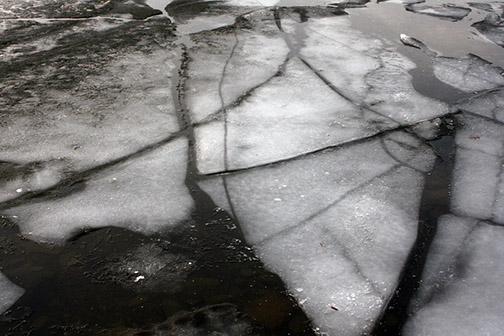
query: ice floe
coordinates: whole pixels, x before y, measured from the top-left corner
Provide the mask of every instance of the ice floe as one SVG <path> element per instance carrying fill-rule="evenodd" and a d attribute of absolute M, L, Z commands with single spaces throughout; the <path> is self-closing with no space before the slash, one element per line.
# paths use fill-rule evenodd
<path fill-rule="evenodd" d="M 229 209 L 240 222 L 246 238 L 254 247 L 258 255 L 268 268 L 281 276 L 298 301 L 322 332 L 341 335 L 361 335 L 371 330 L 385 303 L 393 292 L 406 257 L 416 237 L 417 227 L 417 215 L 424 173 L 430 169 L 434 159 L 432 151 L 418 139 L 404 132 L 394 133 L 338 149 L 328 150 L 283 163 L 205 179 L 200 184 L 217 204 Z"/>
<path fill-rule="evenodd" d="M 457 21 L 461 20 L 465 17 L 471 12 L 470 8 L 458 6 L 451 4 L 444 4 L 441 6 L 432 6 L 423 4 L 413 3 L 405 6 L 406 10 L 416 13 L 428 15 L 437 17 L 453 21 Z"/>
<path fill-rule="evenodd" d="M 403 334 L 408 336 L 427 335 L 431 336 L 452 334 L 456 330 L 456 335 L 499 335 L 504 328 L 504 323 L 501 317 L 504 310 L 504 300 L 502 288 L 502 278 L 504 274 L 504 265 L 501 261 L 504 249 L 501 243 L 504 238 L 504 227 L 452 216 L 442 218 L 439 224 L 438 233 L 433 244 L 424 272 L 426 281 L 422 286 L 420 291 L 422 300 L 419 309 L 413 316 L 406 325 Z"/>
<path fill-rule="evenodd" d="M 467 92 L 473 92 L 494 89 L 504 85 L 504 71 L 501 67 L 493 65 L 489 62 L 476 55 L 472 54 L 457 58 L 441 56 L 436 52 L 432 50 L 421 41 L 413 37 L 401 33 L 400 38 L 405 45 L 420 49 L 433 59 L 433 70 L 436 77 L 441 81 L 457 89 Z"/>
<path fill-rule="evenodd" d="M 297 43 L 287 36 L 286 40 L 291 50 L 290 58 L 280 72 L 276 73 L 277 68 L 263 69 L 260 62 L 248 71 L 258 69 L 263 76 L 251 82 L 257 86 L 251 86 L 242 72 L 232 77 L 226 74 L 232 69 L 233 56 L 227 64 L 224 57 L 218 55 L 220 66 L 210 66 L 212 79 L 195 71 L 189 72 L 193 85 L 203 82 L 203 87 L 193 94 L 197 97 L 189 99 L 189 108 L 197 120 L 220 108 L 225 107 L 215 121 L 196 128 L 198 170 L 204 174 L 246 168 L 274 162 L 373 135 L 381 131 L 434 118 L 447 113 L 446 105 L 418 94 L 413 88 L 409 72 L 415 65 L 398 53 L 386 47 L 382 41 L 364 35 L 350 28 L 347 18 L 330 15 L 330 17 L 314 17 L 303 23 L 298 23 L 288 16 L 282 21 L 282 28 L 293 37 L 297 28 L 303 30 L 306 37 L 302 42 Z M 219 78 L 221 71 L 225 73 L 223 82 L 233 77 L 234 97 L 241 93 L 245 95 L 232 106 L 228 106 L 230 98 L 219 102 Z M 236 40 L 233 31 L 222 32 L 227 38 L 227 57 L 231 56 Z M 269 42 L 280 44 L 281 51 L 275 59 L 278 67 L 285 52 L 285 43 L 277 38 Z M 246 91 L 242 83 L 247 83 L 252 90 Z M 216 44 L 220 45 L 222 38 L 217 37 Z"/>
<path fill-rule="evenodd" d="M 465 116 L 458 119 L 464 126 L 457 132 L 456 141 L 457 145 L 456 162 L 452 195 L 452 209 L 455 214 L 485 220 L 491 220 L 504 225 L 503 209 L 504 204 L 503 185 L 503 167 L 502 158 L 504 154 L 504 125 L 473 116 Z"/>
<path fill-rule="evenodd" d="M 4 312 L 22 296 L 25 291 L 20 287 L 11 282 L 4 274 L 0 273 L 0 315 Z"/>
<path fill-rule="evenodd" d="M 163 231 L 178 224 L 190 215 L 193 205 L 193 201 L 184 182 L 187 160 L 187 140 L 180 138 L 138 157 L 117 165 L 111 170 L 105 170 L 82 182 L 68 195 L 60 195 L 46 199 L 32 201 L 5 211 L 19 226 L 23 234 L 34 240 L 43 241 L 59 242 L 82 230 L 110 225 L 124 227 L 147 234 Z"/>
<path fill-rule="evenodd" d="M 472 92 L 491 89 L 504 85 L 504 71 L 502 68 L 495 66 L 481 58 L 475 55 L 470 54 L 462 58 L 436 57 L 433 59 L 434 73 L 438 79 L 445 83 L 465 92 Z"/>

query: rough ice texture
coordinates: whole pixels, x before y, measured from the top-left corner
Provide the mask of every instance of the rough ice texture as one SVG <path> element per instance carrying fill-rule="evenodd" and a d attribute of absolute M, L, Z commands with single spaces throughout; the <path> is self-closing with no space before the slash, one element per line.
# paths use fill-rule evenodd
<path fill-rule="evenodd" d="M 428 259 L 425 272 L 429 281 L 422 285 L 421 292 L 428 292 L 430 296 L 404 327 L 403 334 L 408 336 L 467 335 L 500 335 L 504 329 L 504 321 L 501 317 L 504 313 L 504 292 L 502 288 L 502 279 L 504 275 L 504 265 L 501 261 L 504 253 L 504 246 L 501 242 L 504 238 L 504 228 L 480 222 L 476 225 L 470 220 L 453 217 L 445 217 L 440 223 L 440 231 L 433 244 L 433 252 Z"/>
<path fill-rule="evenodd" d="M 24 294 L 24 290 L 20 287 L 11 282 L 4 274 L 0 273 L 0 315 L 4 312 L 20 298 Z"/>
<path fill-rule="evenodd" d="M 466 116 L 459 119 L 465 126 L 457 132 L 456 141 L 457 145 L 456 162 L 453 178 L 452 191 L 452 210 L 455 214 L 485 220 L 491 220 L 504 225 L 504 219 L 502 215 L 503 197 L 503 183 L 504 125 L 476 117 Z"/>
<path fill-rule="evenodd" d="M 87 180 L 80 190 L 76 190 L 67 196 L 61 196 L 40 201 L 32 201 L 10 209 L 4 212 L 17 222 L 23 234 L 34 240 L 60 242 L 80 230 L 111 225 L 124 227 L 147 234 L 165 230 L 176 225 L 187 218 L 192 210 L 193 201 L 184 183 L 187 157 L 187 141 L 183 137 L 141 156 L 127 161 L 95 175 Z"/>
<path fill-rule="evenodd" d="M 466 100 L 462 101 L 457 104 L 457 107 L 463 111 L 470 113 L 476 114 L 488 118 L 493 119 L 499 122 L 504 123 L 504 89 L 500 88 Z"/>
<path fill-rule="evenodd" d="M 204 174 L 247 168 L 278 161 L 373 135 L 381 131 L 433 118 L 445 114 L 447 110 L 444 104 L 420 95 L 413 88 L 408 71 L 415 66 L 398 53 L 385 49 L 382 41 L 367 37 L 349 28 L 349 21 L 341 17 L 313 18 L 303 24 L 297 24 L 291 19 L 283 20 L 285 30 L 291 34 L 296 29 L 303 29 L 307 36 L 300 51 L 301 57 L 290 57 L 282 72 L 266 81 L 220 115 L 218 120 L 196 128 L 198 170 Z M 203 89 L 203 97 L 214 96 L 206 101 L 197 101 L 201 108 L 194 104 L 189 107 L 196 118 L 202 114 L 197 110 L 212 111 L 219 106 L 217 86 L 218 79 L 213 79 L 214 83 Z M 242 83 L 248 81 L 240 73 L 233 82 L 238 92 L 244 93 Z M 192 77 L 194 81 L 204 82 L 195 72 Z M 226 69 L 231 69 L 232 57 Z M 268 74 L 274 73 L 272 68 Z"/>
<path fill-rule="evenodd" d="M 485 18 L 484 20 L 477 22 L 472 25 L 474 27 L 482 34 L 491 41 L 504 48 L 504 4 L 501 2 L 477 3 L 473 3 L 469 2 L 468 4 L 472 7 L 480 9 L 485 11 L 490 12 Z"/>
<path fill-rule="evenodd" d="M 471 12 L 471 8 L 462 7 L 451 4 L 444 4 L 441 6 L 433 6 L 421 4 L 413 3 L 405 6 L 406 10 L 410 11 L 415 13 L 428 15 L 437 17 L 453 21 L 457 21 L 461 20 L 465 17 Z"/>
<path fill-rule="evenodd" d="M 98 15 L 117 15 L 126 14 L 135 19 L 144 19 L 153 15 L 161 14 L 161 11 L 152 8 L 146 5 L 144 0 L 4 0 L 0 9 L 0 17 L 15 18 L 19 17 L 24 18 L 86 18 Z"/>
<path fill-rule="evenodd" d="M 171 71 L 173 67 L 173 54 L 164 50 L 156 50 L 149 54 L 138 52 L 122 56 L 105 67 L 100 75 L 90 76 L 78 84 L 71 90 L 30 91 L 29 96 L 21 100 L 7 113 L 2 116 L 0 147 L 0 160 L 19 167 L 18 173 L 12 171 L 13 177 L 0 185 L 0 200 L 6 200 L 29 191 L 34 191 L 51 186 L 70 172 L 87 170 L 135 152 L 145 147 L 168 138 L 179 129 L 171 94 Z"/>
<path fill-rule="evenodd" d="M 218 205 L 228 208 L 239 220 L 247 241 L 253 245 L 258 255 L 268 268 L 281 276 L 296 299 L 321 331 L 333 335 L 360 335 L 369 332 L 395 287 L 405 259 L 416 237 L 418 211 L 424 172 L 429 170 L 435 158 L 430 149 L 416 138 L 403 132 L 395 133 L 338 149 L 329 150 L 274 165 L 206 179 L 200 184 Z M 230 196 L 227 200 L 225 185 Z"/>
<path fill-rule="evenodd" d="M 504 85 L 503 69 L 492 64 L 475 55 L 470 54 L 462 58 L 436 57 L 433 59 L 434 73 L 437 78 L 443 82 L 465 92 L 472 92 L 491 89 Z"/>
<path fill-rule="evenodd" d="M 197 123 L 210 116 L 217 117 L 222 107 L 230 105 L 236 101 L 248 91 L 266 81 L 279 71 L 280 65 L 284 63 L 288 53 L 288 49 L 276 26 L 271 11 L 259 11 L 243 16 L 251 26 L 241 29 L 240 22 L 229 28 L 223 28 L 193 35 L 192 39 L 195 44 L 188 52 L 192 60 L 188 66 L 188 74 L 187 87 L 192 88 L 187 91 L 186 98 L 192 121 Z M 268 18 L 263 22 L 264 17 Z"/>

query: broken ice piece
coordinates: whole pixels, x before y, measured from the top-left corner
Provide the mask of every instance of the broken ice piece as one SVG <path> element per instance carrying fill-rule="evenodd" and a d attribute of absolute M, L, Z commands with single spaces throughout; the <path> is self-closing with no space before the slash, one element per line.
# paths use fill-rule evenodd
<path fill-rule="evenodd" d="M 16 285 L 9 280 L 4 274 L 0 273 L 0 314 L 4 312 L 22 296 L 25 290 Z"/>
<path fill-rule="evenodd" d="M 444 4 L 441 6 L 433 6 L 421 4 L 409 4 L 405 6 L 406 11 L 407 10 L 415 13 L 428 15 L 437 17 L 453 21 L 458 21 L 462 19 L 466 16 L 471 12 L 471 8 L 461 7 L 449 4 Z"/>

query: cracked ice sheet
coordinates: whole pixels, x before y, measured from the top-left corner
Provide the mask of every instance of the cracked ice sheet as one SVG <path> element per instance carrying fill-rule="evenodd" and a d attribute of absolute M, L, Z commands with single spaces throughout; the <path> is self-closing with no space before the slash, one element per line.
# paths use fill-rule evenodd
<path fill-rule="evenodd" d="M 196 128 L 195 133 L 197 144 L 198 170 L 205 174 L 251 167 L 281 160 L 373 135 L 383 130 L 395 128 L 402 124 L 411 124 L 448 113 L 446 105 L 420 95 L 414 91 L 408 71 L 413 68 L 413 64 L 402 56 L 392 51 L 384 50 L 382 41 L 368 38 L 348 27 L 350 21 L 341 17 L 313 19 L 308 22 L 306 45 L 302 54 L 318 69 L 354 102 L 347 100 L 334 91 L 307 66 L 295 56 L 289 60 L 284 71 L 254 90 L 235 106 L 227 108 L 227 140 L 224 116 L 217 121 Z M 192 107 L 192 112 L 197 118 L 204 106 L 212 106 L 212 111 L 219 107 L 216 78 L 213 85 L 207 87 L 208 95 L 213 95 L 212 102 L 200 102 L 201 108 Z M 233 82 L 236 88 L 247 78 L 240 73 Z M 327 36 L 316 32 L 323 31 L 333 35 Z M 291 19 L 287 26 L 296 24 Z M 224 163 L 225 153 L 229 161 Z M 198 78 L 198 74 L 194 74 L 193 78 Z"/>
<path fill-rule="evenodd" d="M 500 335 L 504 329 L 504 323 L 502 317 L 504 310 L 504 293 L 502 289 L 502 281 L 504 274 L 504 265 L 501 261 L 504 253 L 504 227 L 491 225 L 470 219 L 451 216 L 446 216 L 441 219 L 439 231 L 433 243 L 424 272 L 427 276 L 427 281 L 421 285 L 420 292 L 424 297 L 420 308 L 407 323 L 403 331 L 403 335 L 410 336 L 464 335 Z"/>
<path fill-rule="evenodd" d="M 192 41 L 196 44 L 188 52 L 192 60 L 188 66 L 187 95 L 187 103 L 191 116 L 192 122 L 198 123 L 221 110 L 223 102 L 226 107 L 235 101 L 249 90 L 266 81 L 276 73 L 285 61 L 289 51 L 275 24 L 272 12 L 268 10 L 254 12 L 243 16 L 252 28 L 243 27 L 238 23 L 228 28 L 224 28 L 192 35 Z M 222 92 L 222 102 L 220 92 Z"/>
<path fill-rule="evenodd" d="M 395 287 L 404 262 L 416 237 L 418 210 L 423 180 L 423 173 L 429 170 L 434 160 L 433 152 L 418 139 L 404 132 L 395 132 L 356 144 L 329 150 L 269 166 L 205 179 L 200 184 L 217 204 L 230 209 L 222 178 L 226 182 L 234 212 L 248 241 L 268 268 L 281 276 L 295 297 L 320 330 L 331 335 L 359 335 L 369 332 Z"/>
<path fill-rule="evenodd" d="M 473 116 L 465 116 L 457 118 L 464 126 L 457 132 L 456 139 L 457 147 L 451 203 L 452 211 L 458 215 L 472 217 L 482 220 L 491 220 L 497 223 L 504 224 L 504 177 L 503 168 L 504 146 L 504 125 Z"/>
<path fill-rule="evenodd" d="M 4 312 L 18 300 L 24 293 L 24 289 L 16 285 L 9 280 L 4 274 L 0 273 L 0 315 Z"/>
<path fill-rule="evenodd" d="M 67 196 L 58 196 L 40 201 L 35 200 L 9 209 L 5 211 L 19 226 L 23 234 L 36 241 L 47 241 L 59 243 L 81 230 L 113 225 L 148 234 L 165 230 L 178 224 L 189 217 L 193 207 L 193 201 L 184 182 L 187 157 L 187 139 L 179 138 L 144 155 L 127 161 L 101 172 L 84 182 L 83 189 L 75 190 Z"/>
<path fill-rule="evenodd" d="M 34 191 L 50 187 L 66 176 L 69 172 L 87 170 L 135 152 L 146 146 L 164 140 L 179 130 L 171 93 L 171 73 L 174 55 L 170 51 L 159 49 L 147 55 L 141 52 L 131 53 L 120 57 L 105 68 L 100 75 L 90 76 L 70 90 L 30 91 L 32 96 L 22 100 L 3 116 L 4 124 L 0 125 L 2 136 L 0 140 L 0 161 L 9 162 L 18 166 L 28 165 L 33 169 L 20 169 L 16 177 L 10 181 L 0 181 L 0 201 L 8 200 L 28 191 Z"/>

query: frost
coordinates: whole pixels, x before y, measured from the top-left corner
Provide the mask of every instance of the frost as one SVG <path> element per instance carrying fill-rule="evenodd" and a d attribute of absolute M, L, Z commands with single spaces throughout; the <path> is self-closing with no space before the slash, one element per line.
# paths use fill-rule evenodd
<path fill-rule="evenodd" d="M 12 305 L 23 295 L 24 291 L 21 287 L 19 287 L 10 281 L 4 274 L 0 273 L 0 314 L 4 312 Z"/>

